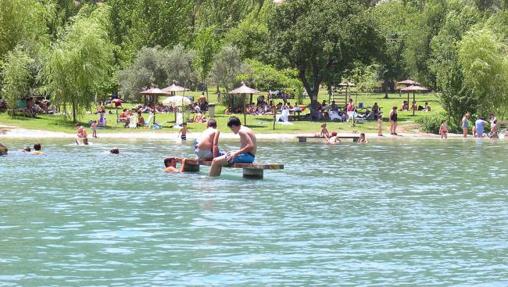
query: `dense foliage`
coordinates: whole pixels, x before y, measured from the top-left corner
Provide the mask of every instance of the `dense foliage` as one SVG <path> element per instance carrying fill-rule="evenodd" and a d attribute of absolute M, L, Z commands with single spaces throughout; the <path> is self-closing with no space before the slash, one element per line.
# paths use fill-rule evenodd
<path fill-rule="evenodd" d="M 12 108 L 18 99 L 37 94 L 50 97 L 57 105 L 65 110 L 69 107 L 74 119 L 97 98 L 105 98 L 113 92 L 119 92 L 120 96 L 136 100 L 141 90 L 150 86 L 164 87 L 175 81 L 192 89 L 213 88 L 225 92 L 244 81 L 261 90 L 284 90 L 298 97 L 307 94 L 315 106 L 320 88 L 334 86 L 344 80 L 356 81 L 359 90 L 368 91 L 380 85 L 386 93 L 395 89 L 397 80 L 410 78 L 440 93 L 441 102 L 449 117 L 456 121 L 467 111 L 480 114 L 491 112 L 504 114 L 508 109 L 508 3 L 504 0 L 387 0 L 383 1 L 351 0 L 287 0 L 278 5 L 270 0 L 80 0 L 3 0 L 0 6 L 0 93 Z"/>

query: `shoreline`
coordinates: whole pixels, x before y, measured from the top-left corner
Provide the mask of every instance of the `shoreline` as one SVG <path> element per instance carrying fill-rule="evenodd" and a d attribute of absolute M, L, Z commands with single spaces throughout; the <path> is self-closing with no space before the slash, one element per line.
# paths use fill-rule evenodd
<path fill-rule="evenodd" d="M 36 138 L 45 139 L 73 139 L 77 136 L 71 133 L 37 130 L 22 129 L 10 126 L 0 126 L 0 139 L 32 139 Z M 177 140 L 178 132 L 160 132 L 152 131 L 132 133 L 102 133 L 98 129 L 98 139 L 109 139 L 164 140 Z M 399 136 L 385 135 L 380 137 L 375 133 L 366 133 L 367 140 L 441 140 L 439 135 L 427 133 L 399 133 Z M 313 133 L 260 133 L 256 134 L 257 140 L 267 141 L 282 141 L 287 142 L 292 141 L 297 142 L 297 136 L 313 136 Z M 471 136 L 465 139 L 460 134 L 452 134 L 448 133 L 448 139 L 457 139 L 467 140 L 478 139 Z M 232 133 L 227 133 L 221 132 L 221 139 L 232 140 L 239 138 Z M 187 133 L 188 141 L 192 141 L 198 137 L 201 133 Z M 339 136 L 344 136 L 359 135 L 359 133 L 347 132 L 338 133 Z M 90 137 L 91 140 L 96 140 Z"/>

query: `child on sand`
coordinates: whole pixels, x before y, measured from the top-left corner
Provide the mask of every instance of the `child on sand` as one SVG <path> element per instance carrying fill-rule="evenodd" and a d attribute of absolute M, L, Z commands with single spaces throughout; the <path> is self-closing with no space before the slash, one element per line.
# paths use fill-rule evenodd
<path fill-rule="evenodd" d="M 329 131 L 327 129 L 327 125 L 328 124 L 324 123 L 321 125 L 321 129 L 319 134 L 317 135 L 320 137 L 329 138 L 330 136 Z"/>
<path fill-rule="evenodd" d="M 186 135 L 188 130 L 187 127 L 187 123 L 183 123 L 182 126 L 182 127 L 179 131 L 179 137 L 180 137 L 182 141 L 186 141 Z"/>
<path fill-rule="evenodd" d="M 359 138 L 358 140 L 358 144 L 366 144 L 369 142 L 366 140 L 366 136 L 365 133 L 361 133 Z"/>
<path fill-rule="evenodd" d="M 441 139 L 447 139 L 448 129 L 447 123 L 446 121 L 442 121 L 439 131 L 439 132 Z"/>
<path fill-rule="evenodd" d="M 90 126 L 92 130 L 92 136 L 93 138 L 97 138 L 97 133 L 96 128 L 97 130 L 98 122 L 95 120 L 91 122 L 91 126 Z"/>
<path fill-rule="evenodd" d="M 391 123 L 390 130 L 390 134 L 393 135 L 397 135 L 397 131 L 396 133 L 397 127 L 398 116 L 397 111 L 397 107 L 394 106 L 389 116 L 390 122 Z"/>

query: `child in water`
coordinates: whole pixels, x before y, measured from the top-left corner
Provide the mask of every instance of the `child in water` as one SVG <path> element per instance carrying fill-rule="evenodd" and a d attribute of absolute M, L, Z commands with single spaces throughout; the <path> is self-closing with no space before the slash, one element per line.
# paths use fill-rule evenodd
<path fill-rule="evenodd" d="M 328 124 L 324 123 L 321 125 L 321 129 L 319 134 L 317 135 L 320 137 L 329 138 L 330 136 L 329 131 L 327 129 L 327 125 Z"/>
<path fill-rule="evenodd" d="M 447 139 L 448 129 L 447 123 L 446 121 L 442 121 L 439 131 L 439 132 L 441 139 Z"/>
<path fill-rule="evenodd" d="M 361 133 L 359 138 L 358 140 L 358 144 L 365 144 L 369 142 L 366 140 L 366 136 L 365 133 Z"/>
<path fill-rule="evenodd" d="M 325 143 L 327 144 L 331 144 L 334 145 L 342 142 L 341 141 L 338 137 L 337 134 L 337 132 L 332 132 L 331 135 L 331 137 L 326 137 Z"/>
<path fill-rule="evenodd" d="M 187 127 L 187 123 L 183 123 L 182 126 L 182 127 L 179 132 L 179 137 L 180 137 L 182 141 L 186 141 L 186 135 L 188 130 Z"/>

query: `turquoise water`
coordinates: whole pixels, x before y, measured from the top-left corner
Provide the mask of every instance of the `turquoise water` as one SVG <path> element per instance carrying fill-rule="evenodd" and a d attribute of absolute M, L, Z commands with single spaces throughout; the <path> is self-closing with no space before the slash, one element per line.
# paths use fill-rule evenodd
<path fill-rule="evenodd" d="M 209 179 L 204 168 L 201 174 L 171 175 L 162 173 L 162 160 L 165 155 L 190 155 L 191 147 L 170 142 L 133 141 L 78 147 L 63 141 L 43 141 L 47 155 L 39 157 L 13 152 L 0 160 L 0 286 L 451 286 L 508 286 L 508 144 L 470 141 L 422 141 L 371 143 L 367 145 L 324 146 L 319 144 L 263 143 L 259 151 L 259 161 L 286 163 L 286 170 L 265 173 L 264 181 L 242 180 L 241 170 L 226 170 L 222 178 Z M 3 141 L 12 149 L 22 147 L 27 141 Z M 121 149 L 121 156 L 112 156 L 106 152 L 115 145 Z M 225 146 L 232 150 L 233 142 Z"/>

